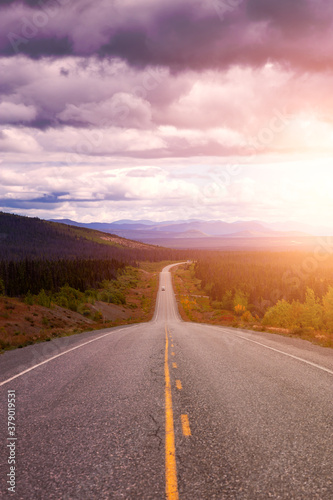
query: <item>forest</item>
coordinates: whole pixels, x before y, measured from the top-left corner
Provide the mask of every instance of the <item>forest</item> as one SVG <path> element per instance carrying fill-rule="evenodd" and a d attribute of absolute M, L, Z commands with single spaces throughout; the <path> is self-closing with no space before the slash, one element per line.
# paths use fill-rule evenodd
<path fill-rule="evenodd" d="M 137 267 L 139 262 L 144 261 L 156 262 L 166 260 L 181 260 L 185 258 L 185 252 L 181 250 L 174 250 L 140 243 L 90 229 L 81 228 L 10 214 L 0 213 L 0 293 L 12 297 L 24 296 L 28 293 L 37 294 L 42 290 L 54 292 L 67 285 L 82 292 L 90 288 L 97 288 L 102 281 L 116 279 L 118 273 L 127 266 Z"/>
<path fill-rule="evenodd" d="M 21 216 L 0 212 L 0 260 L 4 261 L 37 260 L 45 259 L 49 261 L 61 259 L 76 259 L 80 258 L 87 259 L 115 259 L 132 265 L 139 261 L 147 260 L 153 262 L 165 260 L 175 260 L 184 258 L 185 253 L 181 250 L 175 250 L 141 243 L 129 240 L 113 235 L 90 229 L 83 228 Z"/>
<path fill-rule="evenodd" d="M 30 260 L 26 259 L 23 261 L 1 261 L 0 264 L 0 291 L 5 295 L 11 297 L 16 297 L 25 295 L 29 292 L 33 294 L 38 294 L 42 289 L 54 292 L 65 285 L 67 285 L 82 292 L 90 288 L 97 288 L 102 281 L 116 279 L 118 272 L 125 268 L 125 264 L 114 259 L 103 259 L 95 260 L 81 259 L 69 260 L 59 259 L 54 261 L 40 260 Z"/>
<path fill-rule="evenodd" d="M 195 266 L 195 277 L 201 280 L 201 286 L 209 296 L 211 301 L 218 301 L 223 309 L 234 310 L 235 297 L 240 302 L 246 302 L 248 310 L 262 318 L 269 308 L 276 305 L 279 301 L 304 303 L 309 296 L 308 290 L 312 290 L 316 300 L 322 300 L 333 285 L 333 256 L 328 253 L 320 258 L 316 258 L 314 253 L 297 251 L 289 252 L 281 252 L 262 251 L 258 252 L 208 252 L 199 256 Z"/>

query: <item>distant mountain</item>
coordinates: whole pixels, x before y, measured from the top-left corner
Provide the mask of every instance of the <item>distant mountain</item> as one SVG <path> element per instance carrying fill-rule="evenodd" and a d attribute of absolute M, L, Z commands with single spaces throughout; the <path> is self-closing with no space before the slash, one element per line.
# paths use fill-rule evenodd
<path fill-rule="evenodd" d="M 208 221 L 199 220 L 179 221 L 172 221 L 156 222 L 148 220 L 131 221 L 127 220 L 104 223 L 95 222 L 91 223 L 80 223 L 66 219 L 53 219 L 53 221 L 97 230 L 116 234 L 123 237 L 141 241 L 149 241 L 168 238 L 178 238 L 209 237 L 262 237 L 307 236 L 309 233 L 303 231 L 295 226 L 291 229 L 283 230 L 279 227 L 272 227 L 268 224 L 257 221 L 239 221 L 231 223 L 216 220 Z"/>
<path fill-rule="evenodd" d="M 108 223 L 80 223 L 69 220 L 56 220 L 59 222 L 114 234 L 128 239 L 171 248 L 199 248 L 211 249 L 254 248 L 265 248 L 269 247 L 280 248 L 312 248 L 314 236 L 318 234 L 325 235 L 333 234 L 327 227 L 324 232 L 318 233 L 319 229 L 311 226 L 292 222 L 287 222 L 284 227 L 282 223 L 271 224 L 259 221 L 238 221 L 230 223 L 219 220 L 211 220 L 207 221 L 195 219 L 188 220 L 155 222 L 150 220 L 130 220 L 126 219 Z"/>

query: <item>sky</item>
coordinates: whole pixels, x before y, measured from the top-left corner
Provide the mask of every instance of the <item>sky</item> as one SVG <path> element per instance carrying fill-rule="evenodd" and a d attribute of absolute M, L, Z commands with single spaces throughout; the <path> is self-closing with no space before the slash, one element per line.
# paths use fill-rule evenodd
<path fill-rule="evenodd" d="M 83 222 L 109 222 L 122 219 L 178 220 L 182 219 L 261 220 L 268 222 L 293 220 L 309 224 L 332 226 L 333 144 L 333 2 L 318 0 L 0 0 L 0 211 L 44 218 L 68 218 Z"/>

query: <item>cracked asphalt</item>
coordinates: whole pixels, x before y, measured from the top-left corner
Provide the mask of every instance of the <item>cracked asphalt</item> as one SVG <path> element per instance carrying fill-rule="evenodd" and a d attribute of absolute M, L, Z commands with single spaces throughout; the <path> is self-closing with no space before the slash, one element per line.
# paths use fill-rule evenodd
<path fill-rule="evenodd" d="M 16 456 L 16 492 L 10 496 L 20 499 L 166 499 L 165 446 L 165 325 L 170 338 L 169 367 L 171 380 L 177 478 L 177 494 L 180 499 L 311 499 L 331 500 L 333 496 L 333 351 L 300 340 L 259 333 L 181 322 L 176 307 L 167 267 L 162 274 L 160 284 L 167 288 L 159 292 L 154 319 L 149 323 L 87 333 L 8 352 L 0 357 L 0 383 L 28 370 L 0 387 L 0 424 L 1 438 L 0 498 L 7 497 L 8 450 L 6 446 L 7 428 L 7 390 L 15 390 L 17 435 Z M 192 434 L 186 437 L 180 420 L 186 414 Z M 176 389 L 176 379 L 181 381 L 181 389 Z"/>

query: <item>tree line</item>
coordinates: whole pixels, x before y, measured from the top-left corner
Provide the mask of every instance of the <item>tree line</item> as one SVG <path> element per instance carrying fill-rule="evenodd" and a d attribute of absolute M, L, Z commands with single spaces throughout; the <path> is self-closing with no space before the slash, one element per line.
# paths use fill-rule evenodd
<path fill-rule="evenodd" d="M 125 263 L 112 259 L 99 259 L 95 260 L 89 259 L 80 259 L 70 260 L 60 259 L 56 261 L 40 260 L 32 260 L 26 259 L 22 261 L 0 261 L 0 277 L 2 289 L 2 293 L 10 297 L 19 296 L 23 296 L 29 293 L 38 294 L 42 289 L 54 292 L 67 285 L 82 292 L 90 288 L 96 288 L 105 280 L 113 280 L 117 278 L 117 274 L 125 267 Z"/>
<path fill-rule="evenodd" d="M 181 250 L 169 249 L 161 247 L 141 244 L 137 242 L 125 240 L 116 236 L 94 230 L 41 220 L 37 218 L 31 218 L 0 212 L 0 260 L 6 261 L 37 260 L 44 260 L 52 261 L 60 259 L 114 259 L 134 266 L 137 262 L 147 260 L 153 262 L 165 260 L 173 260 L 184 259 L 185 252 Z M 111 236 L 115 237 L 115 242 L 107 241 Z"/>
<path fill-rule="evenodd" d="M 236 293 L 245 300 L 250 310 L 262 317 L 269 307 L 273 306 L 280 300 L 305 302 L 308 288 L 312 290 L 316 298 L 322 299 L 333 284 L 333 256 L 327 254 L 323 259 L 316 261 L 316 265 L 309 266 L 310 261 L 314 262 L 313 254 L 299 251 L 287 252 L 256 251 L 252 252 L 245 251 L 243 252 L 211 252 L 201 253 L 195 265 L 195 277 L 201 280 L 201 285 L 212 301 L 219 301 L 224 309 L 233 310 Z"/>

